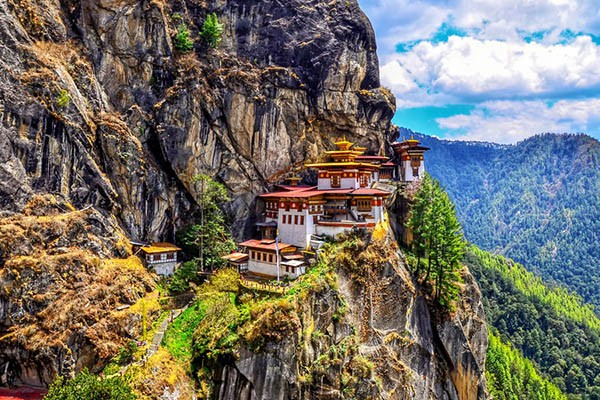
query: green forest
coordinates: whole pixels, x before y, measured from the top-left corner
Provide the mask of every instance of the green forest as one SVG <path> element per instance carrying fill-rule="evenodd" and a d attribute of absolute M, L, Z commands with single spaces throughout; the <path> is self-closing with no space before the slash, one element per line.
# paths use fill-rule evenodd
<path fill-rule="evenodd" d="M 548 400 L 566 400 L 567 398 L 555 385 L 539 375 L 531 361 L 523 357 L 521 353 L 513 347 L 505 342 L 494 332 L 490 332 L 486 363 L 486 377 L 488 385 L 488 389 L 494 400 L 518 400 L 525 399 Z"/>
<path fill-rule="evenodd" d="M 540 279 L 528 272 L 520 265 L 502 257 L 492 255 L 470 245 L 464 260 L 478 282 L 482 292 L 485 311 L 488 322 L 498 333 L 504 341 L 509 341 L 527 358 L 532 361 L 538 370 L 571 399 L 585 399 L 596 400 L 600 399 L 600 320 L 593 312 L 590 306 L 584 304 L 580 298 L 560 288 L 547 288 Z M 488 357 L 495 351 L 492 339 Z"/>
<path fill-rule="evenodd" d="M 531 271 L 538 273 L 547 281 L 554 281 L 575 291 L 590 303 L 600 307 L 600 226 L 600 142 L 586 135 L 564 135 L 546 134 L 535 136 L 512 146 L 470 142 L 449 142 L 422 135 L 414 136 L 432 149 L 426 153 L 426 169 L 434 177 L 439 180 L 455 204 L 458 217 L 462 224 L 467 240 L 487 250 L 502 254 L 524 264 Z M 401 135 L 408 136 L 410 131 L 401 129 Z"/>

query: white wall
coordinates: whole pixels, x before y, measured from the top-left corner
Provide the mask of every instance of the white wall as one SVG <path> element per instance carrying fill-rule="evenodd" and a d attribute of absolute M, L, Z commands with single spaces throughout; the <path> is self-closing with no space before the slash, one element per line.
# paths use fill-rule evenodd
<path fill-rule="evenodd" d="M 255 273 L 275 277 L 277 277 L 277 263 L 270 263 L 249 259 L 248 264 L 248 270 Z M 287 276 L 293 279 L 304 273 L 305 273 L 305 267 L 302 267 L 294 269 L 290 268 L 290 271 L 290 272 L 286 272 L 286 267 L 280 264 L 280 278 Z M 292 270 L 296 270 L 293 273 Z"/>
<path fill-rule="evenodd" d="M 281 208 L 279 211 L 278 227 L 279 231 L 279 238 L 280 242 L 294 245 L 302 249 L 307 246 L 306 236 L 310 234 L 307 228 L 308 210 L 302 210 L 290 209 L 288 212 Z M 304 215 L 304 224 L 300 224 L 300 217 Z M 287 216 L 291 216 L 292 222 L 291 224 L 287 222 L 290 218 Z M 294 224 L 295 217 L 298 221 L 298 224 Z M 286 223 L 283 223 L 284 215 L 286 219 Z"/>
<path fill-rule="evenodd" d="M 157 275 L 166 276 L 171 276 L 175 271 L 176 266 L 177 262 L 165 262 L 163 263 L 155 263 L 150 265 L 152 269 L 153 268 Z"/>
<path fill-rule="evenodd" d="M 355 173 L 353 177 L 344 177 L 340 175 L 340 187 L 332 188 L 331 183 L 331 177 L 325 178 L 318 178 L 318 190 L 343 189 L 356 189 L 360 187 L 360 185 L 357 176 L 359 170 L 348 170 L 345 172 L 350 172 Z M 373 181 L 370 179 L 369 184 Z"/>
<path fill-rule="evenodd" d="M 404 160 L 406 161 L 402 161 L 402 168 L 404 169 L 405 173 L 405 181 L 411 182 L 412 181 L 423 178 L 425 171 L 424 162 L 422 159 L 418 170 L 419 176 L 417 177 L 416 178 L 413 174 L 413 170 L 410 164 L 411 160 Z"/>
<path fill-rule="evenodd" d="M 356 189 L 360 187 L 356 177 L 351 177 L 353 178 L 341 178 L 341 184 L 340 189 Z"/>
<path fill-rule="evenodd" d="M 326 235 L 334 237 L 339 234 L 351 229 L 349 228 L 339 227 L 335 226 L 329 226 L 317 225 L 316 227 L 316 231 L 318 235 Z"/>
<path fill-rule="evenodd" d="M 152 264 L 170 262 L 176 262 L 177 258 L 177 256 L 176 252 L 170 252 L 170 253 L 148 254 L 147 253 L 145 259 L 148 264 Z M 154 255 L 158 255 L 160 256 L 160 260 L 154 260 Z M 167 255 L 169 255 L 173 258 L 169 259 L 167 258 Z"/>
<path fill-rule="evenodd" d="M 316 234 L 315 228 L 315 224 L 313 222 L 313 216 L 318 214 L 310 214 L 308 209 L 306 209 L 305 211 L 304 209 L 305 223 L 305 242 L 301 248 L 305 248 L 310 247 L 310 243 L 311 237 L 312 234 Z"/>

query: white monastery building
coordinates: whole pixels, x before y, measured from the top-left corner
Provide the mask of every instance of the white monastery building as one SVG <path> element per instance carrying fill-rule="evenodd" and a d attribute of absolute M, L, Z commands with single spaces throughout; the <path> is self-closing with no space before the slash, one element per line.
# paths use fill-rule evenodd
<path fill-rule="evenodd" d="M 384 202 L 391 192 L 373 187 L 375 183 L 396 181 L 409 182 L 419 179 L 424 175 L 423 153 L 429 149 L 422 146 L 414 138 L 393 144 L 396 162 L 392 162 L 385 156 L 364 155 L 366 148 L 356 146 L 344 138 L 334 143 L 338 149 L 325 152 L 326 161 L 304 164 L 308 168 L 317 169 L 317 186 L 298 186 L 299 178 L 292 178 L 290 185 L 276 185 L 277 190 L 258 196 L 265 204 L 264 221 L 257 224 L 262 236 L 261 240 L 249 240 L 238 245 L 246 249 L 248 271 L 257 275 L 297 277 L 306 271 L 303 256 L 297 253 L 298 249 L 309 249 L 313 236 L 334 236 L 352 229 L 364 229 L 371 230 L 384 219 L 385 209 Z M 223 257 L 231 262 L 230 256 Z"/>

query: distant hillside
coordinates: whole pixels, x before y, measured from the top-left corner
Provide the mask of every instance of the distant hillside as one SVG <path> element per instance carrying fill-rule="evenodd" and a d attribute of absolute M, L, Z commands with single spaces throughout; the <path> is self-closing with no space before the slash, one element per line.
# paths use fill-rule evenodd
<path fill-rule="evenodd" d="M 522 263 L 531 270 L 540 273 L 546 279 L 552 279 L 576 291 L 588 302 L 600 307 L 600 196 L 600 142 L 588 136 L 545 134 L 536 136 L 511 146 L 477 142 L 457 142 L 441 140 L 423 135 L 415 134 L 430 150 L 426 155 L 426 168 L 431 175 L 440 180 L 455 203 L 467 239 L 485 249 L 505 255 Z M 401 136 L 408 137 L 412 132 L 401 128 Z"/>
<path fill-rule="evenodd" d="M 482 298 L 488 324 L 495 328 L 504 340 L 509 340 L 525 357 L 534 362 L 536 368 L 571 399 L 600 399 L 600 319 L 595 315 L 590 307 L 582 303 L 581 299 L 566 293 L 562 288 L 547 288 L 539 278 L 526 271 L 522 266 L 500 256 L 494 256 L 471 245 L 465 258 L 465 262 L 478 282 L 482 292 Z M 523 385 L 514 385 L 512 375 L 525 382 L 531 382 L 531 378 L 526 380 L 523 375 L 534 375 L 518 355 L 502 344 L 492 334 L 486 364 L 489 373 L 493 375 L 490 386 L 490 391 L 506 392 L 506 388 L 515 387 L 516 397 L 505 398 L 541 398 L 534 396 L 518 394 Z M 510 385 L 503 384 L 507 375 L 510 379 Z M 511 371 L 504 375 L 503 370 Z"/>

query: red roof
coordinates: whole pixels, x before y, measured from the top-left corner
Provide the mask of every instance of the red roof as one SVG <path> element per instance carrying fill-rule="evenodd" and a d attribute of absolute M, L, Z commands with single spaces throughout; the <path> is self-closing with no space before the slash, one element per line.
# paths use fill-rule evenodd
<path fill-rule="evenodd" d="M 386 196 L 390 195 L 390 193 L 386 191 L 376 189 L 364 188 L 359 188 L 361 189 L 357 189 L 352 192 L 352 195 L 363 195 L 382 196 Z"/>
<path fill-rule="evenodd" d="M 276 192 L 266 193 L 259 196 L 259 197 L 264 198 L 302 198 L 308 198 L 326 194 L 349 194 L 354 189 L 331 189 L 329 190 L 302 190 L 287 192 Z"/>
<path fill-rule="evenodd" d="M 23 387 L 11 389 L 5 388 L 0 388 L 0 400 L 38 400 L 43 398 L 47 391 L 47 390 L 42 389 Z"/>
<path fill-rule="evenodd" d="M 317 190 L 294 191 L 290 192 L 273 192 L 260 195 L 261 198 L 306 198 L 315 197 L 321 195 L 333 195 L 337 194 L 346 195 L 379 195 L 386 196 L 390 194 L 389 192 L 375 189 L 359 188 L 361 189 L 339 189 Z"/>
<path fill-rule="evenodd" d="M 237 244 L 240 246 L 259 249 L 267 250 L 271 250 L 276 251 L 276 245 L 275 241 L 270 240 L 268 241 L 264 241 L 253 239 Z M 295 246 L 289 244 L 278 242 L 278 248 L 280 251 L 286 249 L 295 250 Z"/>
<path fill-rule="evenodd" d="M 301 191 L 312 190 L 317 188 L 317 186 L 295 185 L 297 186 L 289 185 L 274 185 L 278 188 L 283 190 L 281 191 Z"/>
<path fill-rule="evenodd" d="M 394 162 L 387 162 L 380 165 L 383 165 L 381 166 L 388 167 L 392 167 L 396 165 Z"/>
<path fill-rule="evenodd" d="M 284 191 L 265 193 L 258 196 L 264 198 L 307 198 L 311 197 L 316 196 L 321 193 L 314 194 L 320 191 L 304 191 L 300 190 L 298 191 L 282 192 Z"/>

